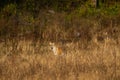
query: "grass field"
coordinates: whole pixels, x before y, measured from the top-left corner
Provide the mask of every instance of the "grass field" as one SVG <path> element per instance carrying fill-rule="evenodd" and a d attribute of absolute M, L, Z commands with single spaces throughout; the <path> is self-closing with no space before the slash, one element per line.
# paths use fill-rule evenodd
<path fill-rule="evenodd" d="M 33 0 L 1 0 L 0 3 L 0 80 L 120 80 L 120 6 L 118 0 L 60 0 L 37 0 L 39 1 Z M 50 42 L 54 42 L 54 43 L 59 45 L 62 49 L 61 50 L 65 55 L 54 55 L 55 51 L 55 46 L 52 51 L 51 47 Z M 92 1 L 96 2 L 99 7 L 95 7 Z"/>
<path fill-rule="evenodd" d="M 117 9 L 118 9 L 119 12 L 119 8 L 115 7 L 116 8 L 111 8 L 107 10 L 109 13 L 114 15 L 108 15 L 106 11 L 98 9 L 97 8 L 95 12 L 94 9 L 90 8 L 90 10 L 85 7 L 84 6 L 85 10 L 83 8 L 83 13 L 81 13 L 82 8 L 80 8 L 80 12 L 75 10 L 70 13 L 61 12 L 57 12 L 51 9 L 52 13 L 48 10 L 40 10 L 39 14 L 33 14 L 27 11 L 19 12 L 10 16 L 9 13 L 5 12 L 7 14 L 5 18 L 5 15 L 3 11 L 3 17 L 1 14 L 0 23 L 0 80 L 120 80 L 120 15 L 115 15 L 116 14 L 110 12 L 114 12 Z M 66 54 L 61 56 L 57 55 L 54 55 L 50 45 L 49 46 L 49 42 L 54 42 L 64 49 L 64 51 L 62 51 Z M 8 9 L 9 11 L 9 6 Z"/>
<path fill-rule="evenodd" d="M 17 45 L 14 44 L 13 41 L 9 40 L 6 42 L 1 42 L 0 45 L 0 80 L 119 80 L 120 78 L 120 44 L 116 43 L 116 41 L 112 40 L 108 41 L 110 42 L 105 42 L 96 44 L 94 41 L 89 44 L 84 49 L 82 43 L 78 41 L 76 42 L 67 42 L 61 45 L 61 46 L 65 48 L 66 52 L 65 51 L 66 55 L 62 56 L 55 56 L 51 50 L 49 45 L 48 42 L 44 42 L 37 41 L 35 42 L 31 40 L 20 40 L 16 41 Z M 117 41 L 120 42 L 120 40 Z"/>

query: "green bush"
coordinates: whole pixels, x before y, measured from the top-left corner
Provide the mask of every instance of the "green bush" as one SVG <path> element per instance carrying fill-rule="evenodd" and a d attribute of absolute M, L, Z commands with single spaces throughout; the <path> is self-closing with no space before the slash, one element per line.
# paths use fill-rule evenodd
<path fill-rule="evenodd" d="M 120 8 L 119 4 L 108 6 L 110 7 L 103 7 L 105 6 L 101 4 L 99 8 L 96 8 L 92 6 L 91 5 L 89 1 L 84 4 L 84 5 L 77 8 L 76 8 L 75 12 L 77 13 L 74 13 L 81 17 L 83 16 L 87 17 L 86 16 L 88 17 L 93 16 L 107 16 L 112 17 L 113 15 L 113 17 L 120 14 Z"/>
<path fill-rule="evenodd" d="M 17 10 L 17 5 L 15 4 L 9 4 L 5 6 L 4 7 L 1 11 L 2 15 L 0 16 L 8 17 L 12 15 L 16 14 Z"/>

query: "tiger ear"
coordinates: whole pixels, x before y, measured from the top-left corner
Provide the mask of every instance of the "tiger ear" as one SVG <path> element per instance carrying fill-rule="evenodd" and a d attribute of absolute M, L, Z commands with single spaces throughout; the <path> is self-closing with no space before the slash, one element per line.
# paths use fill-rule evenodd
<path fill-rule="evenodd" d="M 50 42 L 49 43 L 50 45 L 54 45 L 54 43 Z"/>

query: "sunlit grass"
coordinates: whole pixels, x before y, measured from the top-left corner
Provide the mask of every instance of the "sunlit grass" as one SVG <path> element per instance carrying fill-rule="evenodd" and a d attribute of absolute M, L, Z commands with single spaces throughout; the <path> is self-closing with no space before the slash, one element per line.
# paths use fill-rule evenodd
<path fill-rule="evenodd" d="M 6 46 L 4 45 L 6 44 L 2 43 L 0 45 L 1 52 L 0 61 L 0 79 L 3 80 L 8 80 L 6 79 L 15 80 L 55 80 L 80 80 L 119 80 L 120 76 L 120 71 L 119 66 L 120 68 L 120 61 L 119 63 L 120 57 L 119 51 L 120 53 L 119 45 L 111 42 L 107 43 L 105 47 L 105 43 L 101 43 L 101 44 L 98 48 L 98 44 L 97 46 L 90 46 L 94 48 L 86 49 L 84 49 L 80 48 L 81 44 L 81 43 L 78 42 L 74 43 L 65 43 L 64 46 L 65 47 L 67 51 L 67 55 L 63 56 L 55 56 L 49 47 L 49 44 L 46 42 L 41 44 L 40 42 L 33 43 L 31 40 L 22 40 L 18 42 L 18 47 L 17 45 L 16 51 L 13 51 L 13 47 L 10 41 L 6 43 L 10 45 Z M 36 44 L 37 45 L 32 45 L 32 44 Z M 116 56 L 116 57 L 114 56 L 115 54 Z"/>

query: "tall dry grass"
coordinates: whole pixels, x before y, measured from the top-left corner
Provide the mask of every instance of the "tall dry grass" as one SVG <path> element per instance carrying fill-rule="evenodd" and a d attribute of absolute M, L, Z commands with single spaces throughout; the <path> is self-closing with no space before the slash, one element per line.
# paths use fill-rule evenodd
<path fill-rule="evenodd" d="M 120 48 L 119 50 L 120 44 L 120 32 L 119 15 L 118 17 L 114 19 L 107 17 L 102 16 L 104 17 L 99 18 L 99 16 L 91 17 L 90 17 L 86 19 L 82 17 L 79 17 L 73 14 L 73 15 L 64 14 L 64 13 L 51 14 L 44 11 L 39 14 L 37 18 L 33 19 L 33 17 L 28 13 L 22 14 L 17 17 L 16 16 L 12 16 L 7 19 L 1 18 L 3 19 L 0 19 L 0 51 L 0 80 L 119 80 L 120 78 Z M 50 51 L 49 41 L 55 42 L 57 43 L 61 43 L 61 46 L 65 48 L 66 52 L 66 56 L 55 56 L 51 50 Z"/>
<path fill-rule="evenodd" d="M 103 43 L 99 42 L 98 41 L 99 45 L 96 45 L 96 44 L 93 40 L 92 45 L 88 43 L 88 48 L 84 49 L 82 47 L 82 43 L 80 42 L 69 42 L 64 43 L 63 47 L 66 48 L 66 52 L 67 52 L 65 56 L 55 56 L 51 50 L 49 45 L 48 42 L 43 42 L 45 43 L 39 42 L 41 41 L 34 42 L 31 40 L 19 40 L 16 47 L 13 47 L 13 43 L 9 39 L 6 43 L 2 42 L 0 44 L 0 79 L 3 80 L 119 80 L 120 78 L 120 50 L 119 48 L 120 44 L 115 43 L 115 41 L 113 40 L 108 41 L 110 42 L 106 42 L 104 41 Z"/>

